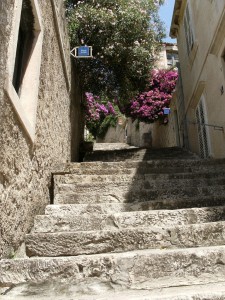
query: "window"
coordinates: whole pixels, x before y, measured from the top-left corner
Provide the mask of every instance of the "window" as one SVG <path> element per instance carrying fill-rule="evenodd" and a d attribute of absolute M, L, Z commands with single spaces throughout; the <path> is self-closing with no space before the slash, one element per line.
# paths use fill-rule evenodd
<path fill-rule="evenodd" d="M 13 80 L 13 85 L 17 93 L 19 94 L 20 89 L 23 78 L 25 72 L 26 66 L 28 63 L 29 57 L 31 52 L 32 46 L 34 39 L 34 17 L 30 0 L 23 0 L 22 5 L 20 24 L 19 29 L 17 47 L 15 63 L 14 69 Z"/>
<path fill-rule="evenodd" d="M 32 142 L 34 142 L 35 135 L 36 115 L 38 95 L 40 70 L 41 62 L 43 37 L 43 33 L 41 21 L 41 16 L 38 4 L 38 0 L 14 0 L 14 5 L 12 31 L 10 37 L 10 41 L 8 51 L 8 57 L 5 84 L 5 90 L 23 128 Z"/>
<path fill-rule="evenodd" d="M 194 41 L 193 32 L 191 25 L 191 19 L 189 5 L 187 5 L 185 14 L 184 19 L 185 36 L 186 37 L 187 51 L 189 55 L 192 50 L 194 45 Z"/>
<path fill-rule="evenodd" d="M 177 62 L 179 61 L 178 54 L 176 53 L 171 52 L 167 52 L 167 65 L 170 66 L 176 66 Z"/>

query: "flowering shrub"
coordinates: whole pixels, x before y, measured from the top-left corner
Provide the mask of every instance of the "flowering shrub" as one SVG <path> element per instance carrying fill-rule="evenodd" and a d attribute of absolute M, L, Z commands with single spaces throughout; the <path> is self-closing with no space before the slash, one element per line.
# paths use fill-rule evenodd
<path fill-rule="evenodd" d="M 109 126 L 111 125 L 115 125 L 116 123 L 117 118 L 117 114 L 113 105 L 109 100 L 106 104 L 105 104 L 101 102 L 101 100 L 99 96 L 95 96 L 91 93 L 86 93 L 85 96 L 85 100 L 83 104 L 84 108 L 84 112 L 86 125 L 88 129 L 94 137 L 99 136 L 103 136 L 106 132 Z"/>
<path fill-rule="evenodd" d="M 122 110 L 126 115 L 133 118 L 143 122 L 150 123 L 160 120 L 165 124 L 168 122 L 168 118 L 164 114 L 163 109 L 169 107 L 173 92 L 175 88 L 178 75 L 177 71 L 171 70 L 153 70 L 149 85 L 147 91 L 141 93 L 131 100 Z"/>
<path fill-rule="evenodd" d="M 91 91 L 95 94 L 103 93 L 108 94 L 109 97 L 118 95 L 122 98 L 126 98 L 136 94 L 140 87 L 144 88 L 149 73 L 152 68 L 154 58 L 161 41 L 164 36 L 164 29 L 158 14 L 159 5 L 163 4 L 163 0 L 84 0 L 65 0 L 69 32 L 71 44 L 71 48 L 82 44 L 86 44 L 93 47 L 93 59 L 77 59 L 77 67 L 82 79 L 83 90 Z"/>

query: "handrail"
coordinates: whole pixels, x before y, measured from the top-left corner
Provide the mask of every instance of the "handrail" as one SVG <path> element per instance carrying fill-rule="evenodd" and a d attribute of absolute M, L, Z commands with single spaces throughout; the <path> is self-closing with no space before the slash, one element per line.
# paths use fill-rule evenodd
<path fill-rule="evenodd" d="M 187 121 L 188 123 L 196 125 L 206 126 L 211 127 L 215 130 L 222 131 L 224 131 L 224 127 L 222 126 L 210 124 L 203 123 L 191 121 Z"/>

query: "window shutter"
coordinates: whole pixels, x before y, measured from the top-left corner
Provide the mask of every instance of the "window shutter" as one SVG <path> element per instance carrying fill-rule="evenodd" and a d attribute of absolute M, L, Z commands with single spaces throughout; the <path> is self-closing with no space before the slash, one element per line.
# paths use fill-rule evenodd
<path fill-rule="evenodd" d="M 190 53 L 193 47 L 194 41 L 193 35 L 193 31 L 191 26 L 191 22 L 189 6 L 187 5 L 186 11 L 184 19 L 185 36 L 186 38 L 187 50 L 188 54 Z"/>

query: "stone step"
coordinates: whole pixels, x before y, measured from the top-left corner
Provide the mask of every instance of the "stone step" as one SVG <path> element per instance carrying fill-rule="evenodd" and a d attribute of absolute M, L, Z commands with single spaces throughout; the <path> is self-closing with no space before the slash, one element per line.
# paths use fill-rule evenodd
<path fill-rule="evenodd" d="M 160 155 L 162 156 L 152 154 L 142 153 L 138 153 L 134 154 L 130 153 L 129 155 L 120 153 L 117 153 L 120 151 L 115 151 L 115 153 L 111 154 L 112 153 L 106 154 L 102 151 L 96 151 L 98 152 L 93 155 L 89 156 L 85 156 L 84 161 L 85 162 L 101 161 L 108 162 L 132 161 L 140 161 L 155 160 L 159 160 L 159 159 L 163 160 L 167 160 L 176 159 L 176 160 L 180 159 L 184 159 L 189 160 L 198 159 L 198 158 L 188 154 L 179 154 L 181 153 L 174 154 L 168 155 L 170 154 Z"/>
<path fill-rule="evenodd" d="M 189 172 L 216 171 L 220 171 L 224 172 L 225 163 L 225 159 L 221 159 L 191 160 L 178 160 L 174 159 L 169 161 L 167 160 L 143 161 L 114 162 L 89 162 L 77 163 L 61 164 L 56 166 L 52 169 L 52 173 L 56 175 L 73 174 L 81 175 L 84 174 L 94 175 L 121 174 L 132 174 L 135 172 L 138 174 L 144 174 L 149 173 L 160 174 Z"/>
<path fill-rule="evenodd" d="M 141 165 L 136 168 L 131 165 L 130 167 L 124 166 L 126 167 L 118 166 L 112 167 L 104 166 L 106 167 L 100 166 L 96 166 L 96 170 L 94 169 L 94 165 L 91 167 L 85 167 L 70 169 L 70 171 L 64 173 L 62 172 L 56 172 L 52 174 L 55 176 L 69 174 L 74 174 L 79 176 L 86 175 L 91 175 L 95 176 L 104 175 L 129 175 L 133 176 L 138 175 L 144 175 L 149 174 L 158 175 L 156 174 L 169 175 L 187 173 L 197 173 L 202 172 L 206 173 L 219 172 L 224 173 L 225 164 L 219 165 L 212 165 L 208 167 L 203 165 L 201 166 L 178 166 L 167 166 L 163 168 L 162 166 L 149 166 L 147 163 L 145 166 Z"/>
<path fill-rule="evenodd" d="M 195 197 L 183 198 L 178 197 L 174 199 L 157 199 L 146 201 L 135 201 L 135 199 L 129 202 L 125 199 L 122 200 L 125 202 L 120 202 L 120 198 L 112 195 L 105 196 L 97 195 L 88 198 L 84 196 L 82 197 L 78 195 L 68 193 L 66 194 L 59 194 L 55 195 L 54 205 L 47 206 L 46 211 L 54 210 L 54 206 L 58 211 L 58 207 L 66 207 L 66 210 L 70 211 L 71 207 L 75 207 L 79 215 L 83 211 L 98 211 L 104 213 L 111 213 L 125 211 L 133 211 L 161 209 L 177 209 L 182 208 L 203 207 L 207 207 L 225 205 L 225 195 L 223 196 L 219 195 Z"/>
<path fill-rule="evenodd" d="M 140 149 L 140 147 L 132 146 L 126 143 L 96 143 L 98 142 L 94 143 L 93 147 L 94 151 L 99 150 L 112 150 L 129 149 Z"/>
<path fill-rule="evenodd" d="M 115 230 L 91 231 L 66 232 L 52 233 L 31 233 L 26 236 L 26 252 L 29 257 L 34 256 L 56 257 L 57 256 L 73 256 L 85 254 L 92 254 L 114 252 L 121 252 L 128 251 L 159 248 L 159 249 L 170 248 L 184 248 L 203 247 L 221 245 L 225 245 L 225 222 L 216 222 L 214 223 L 208 223 L 168 227 L 166 228 L 162 227 L 134 228 Z"/>
<path fill-rule="evenodd" d="M 33 300 L 116 300 L 114 299 L 123 300 L 225 300 L 225 282 L 220 282 L 220 283 L 193 285 L 195 286 L 184 286 L 169 288 L 162 288 L 150 290 L 116 290 L 102 286 L 94 291 L 94 285 L 92 285 L 93 292 L 88 291 L 85 295 L 83 294 L 74 292 L 74 288 L 73 284 L 60 284 L 59 286 L 56 284 L 43 284 L 39 285 L 37 284 L 31 285 L 27 284 L 23 284 L 13 288 L 8 291 L 7 296 L 2 296 L 2 300 L 30 300 L 29 296 L 31 296 Z"/>
<path fill-rule="evenodd" d="M 199 198 L 209 196 L 214 197 L 223 197 L 225 194 L 225 185 L 200 186 L 186 187 L 182 187 L 179 185 L 175 187 L 158 188 L 153 189 L 149 188 L 149 189 L 137 185 L 130 188 L 129 189 L 125 187 L 121 188 L 116 186 L 114 187 L 108 185 L 103 187 L 91 188 L 86 187 L 86 193 L 85 191 L 85 187 L 79 188 L 73 185 L 67 185 L 63 186 L 60 186 L 60 191 L 55 193 L 55 197 L 54 204 L 73 203 L 96 203 L 104 202 L 127 203 L 140 202 L 162 200 L 174 200 L 182 198 L 185 200 L 195 197 Z"/>
<path fill-rule="evenodd" d="M 170 147 L 172 148 L 150 149 L 144 149 L 138 148 L 111 150 L 96 150 L 91 153 L 87 153 L 85 156 L 84 160 L 87 161 L 113 161 L 132 160 L 139 159 L 137 160 L 159 159 L 169 159 L 173 158 L 180 159 L 178 158 L 185 159 L 183 158 L 190 159 L 197 159 L 196 155 L 190 152 L 180 148 L 176 147 Z"/>
<path fill-rule="evenodd" d="M 104 183 L 129 183 L 143 181 L 159 181 L 182 180 L 195 179 L 199 180 L 208 179 L 220 179 L 225 181 L 225 172 L 218 171 L 218 172 L 213 171 L 209 172 L 197 172 L 196 173 L 190 172 L 186 173 L 162 174 L 136 174 L 134 171 L 133 174 L 127 173 L 129 174 L 118 174 L 110 175 L 112 174 L 104 175 L 82 175 L 72 174 L 58 175 L 54 175 L 54 183 L 56 186 L 60 184 L 76 184 Z"/>
<path fill-rule="evenodd" d="M 84 255 L 73 257 L 60 257 L 20 259 L 1 260 L 0 269 L 0 280 L 1 286 L 10 287 L 20 284 L 26 284 L 30 286 L 45 284 L 46 290 L 55 285 L 59 291 L 63 290 L 62 285 L 71 287 L 64 290 L 68 292 L 72 290 L 74 295 L 78 294 L 102 292 L 104 297 L 106 291 L 123 289 L 132 290 L 148 290 L 159 289 L 159 291 L 169 287 L 182 288 L 193 285 L 197 290 L 199 285 L 214 284 L 225 283 L 225 246 L 212 247 L 168 250 L 164 249 L 158 250 L 145 250 L 121 253 L 93 255 L 88 256 Z"/>
<path fill-rule="evenodd" d="M 198 208 L 175 210 L 163 210 L 147 211 L 125 212 L 110 214 L 92 214 L 86 213 L 81 215 L 65 213 L 62 217 L 61 210 L 58 216 L 56 212 L 54 215 L 42 215 L 36 216 L 32 233 L 68 232 L 75 231 L 108 230 L 122 229 L 125 228 L 137 227 L 160 226 L 169 227 L 177 225 L 186 225 L 199 223 L 216 222 L 225 220 L 225 206 L 222 207 Z"/>
<path fill-rule="evenodd" d="M 166 190 L 168 194 L 173 193 L 173 189 L 177 189 L 178 186 L 181 193 L 189 188 L 199 189 L 204 188 L 204 189 L 211 188 L 220 188 L 222 191 L 224 186 L 225 189 L 225 177 L 221 177 L 215 178 L 216 177 L 208 178 L 202 178 L 197 178 L 186 179 L 180 178 L 163 180 L 159 179 L 154 180 L 146 178 L 147 179 L 134 179 L 130 181 L 116 180 L 118 181 L 104 182 L 92 182 L 88 183 L 84 182 L 78 183 L 67 183 L 55 182 L 54 187 L 54 193 L 62 193 L 66 192 L 83 193 L 88 193 L 90 192 L 95 193 L 99 193 L 106 194 L 104 193 L 113 194 L 117 193 L 121 195 L 121 192 L 126 193 L 139 191 L 154 192 L 164 191 Z"/>
<path fill-rule="evenodd" d="M 94 143 L 93 148 L 93 152 L 100 150 L 103 151 L 111 151 L 111 152 L 115 150 L 124 150 L 124 149 L 128 150 L 133 149 L 137 151 L 149 151 L 153 152 L 162 153 L 182 152 L 182 153 L 186 152 L 193 153 L 191 152 L 190 152 L 186 149 L 179 147 L 175 146 L 173 147 L 155 148 L 157 147 L 151 148 L 141 147 L 130 145 L 126 143 L 100 143 L 96 142 L 98 143 Z"/>

